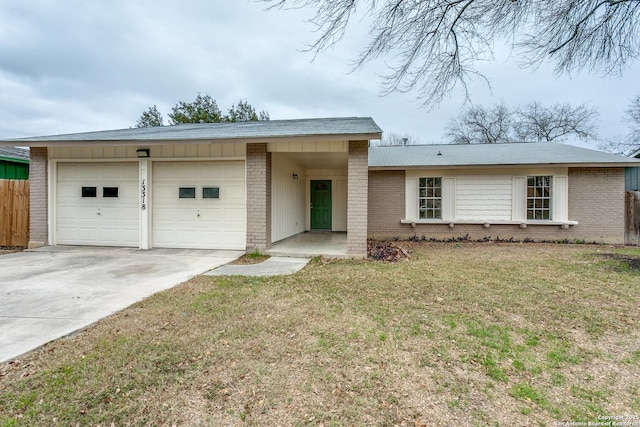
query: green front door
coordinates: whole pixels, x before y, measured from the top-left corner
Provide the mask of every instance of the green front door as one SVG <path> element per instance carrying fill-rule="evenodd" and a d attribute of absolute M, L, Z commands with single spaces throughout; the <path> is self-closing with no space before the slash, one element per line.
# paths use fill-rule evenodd
<path fill-rule="evenodd" d="M 332 203 L 331 192 L 331 180 L 311 180 L 311 230 L 331 230 L 332 225 L 331 222 Z"/>

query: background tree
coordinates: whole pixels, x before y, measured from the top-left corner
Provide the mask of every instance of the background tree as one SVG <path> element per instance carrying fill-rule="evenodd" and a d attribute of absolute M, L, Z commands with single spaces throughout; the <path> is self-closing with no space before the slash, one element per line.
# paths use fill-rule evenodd
<path fill-rule="evenodd" d="M 623 121 L 627 126 L 629 130 L 625 136 L 621 135 L 618 135 L 601 146 L 602 149 L 620 154 L 629 155 L 640 149 L 640 93 L 631 100 L 629 107 L 625 111 L 623 115 Z"/>
<path fill-rule="evenodd" d="M 154 106 L 148 108 L 148 110 L 143 112 L 137 122 L 136 125 L 137 128 L 148 127 L 163 126 L 163 119 L 162 115 L 158 110 L 156 105 L 152 105 Z"/>
<path fill-rule="evenodd" d="M 437 103 L 457 85 L 463 86 L 468 99 L 467 81 L 474 76 L 484 77 L 474 68 L 477 61 L 493 60 L 493 47 L 505 42 L 512 46 L 514 56 L 525 66 L 535 67 L 544 62 L 553 63 L 558 74 L 585 69 L 606 74 L 621 74 L 629 61 L 636 60 L 640 55 L 640 0 L 634 0 L 404 0 L 262 0 L 272 8 L 295 7 L 308 7 L 315 10 L 315 16 L 311 20 L 320 35 L 308 48 L 318 54 L 343 39 L 350 19 L 359 7 L 371 18 L 368 43 L 355 62 L 357 68 L 374 59 L 384 56 L 390 70 L 383 78 L 384 92 L 417 90 L 420 98 L 427 104 Z"/>
<path fill-rule="evenodd" d="M 630 106 L 625 112 L 625 120 L 628 121 L 628 125 L 630 129 L 627 139 L 629 146 L 629 151 L 632 152 L 640 149 L 640 94 L 632 99 Z"/>
<path fill-rule="evenodd" d="M 190 123 L 217 123 L 222 121 L 223 117 L 221 112 L 217 105 L 216 101 L 208 94 L 202 95 L 199 93 L 193 102 L 189 103 L 181 101 L 172 108 L 172 113 L 168 114 L 171 125 Z"/>
<path fill-rule="evenodd" d="M 547 108 L 537 101 L 528 104 L 515 110 L 514 128 L 517 139 L 524 142 L 540 142 L 563 141 L 568 135 L 573 135 L 584 141 L 597 138 L 595 121 L 598 115 L 596 110 L 588 107 L 584 104 L 574 107 L 568 103 L 556 104 Z"/>
<path fill-rule="evenodd" d="M 190 123 L 209 123 L 232 122 L 270 120 L 269 113 L 263 110 L 256 114 L 255 108 L 245 100 L 241 100 L 230 108 L 227 115 L 223 115 L 216 102 L 211 96 L 207 94 L 203 95 L 199 93 L 193 102 L 188 102 L 180 101 L 172 108 L 172 112 L 168 114 L 170 125 Z M 136 125 L 138 127 L 160 126 L 164 125 L 162 116 L 155 105 L 144 112 L 143 112 Z"/>
<path fill-rule="evenodd" d="M 258 114 L 256 114 L 255 108 L 250 105 L 246 100 L 241 100 L 236 104 L 232 105 L 228 112 L 228 115 L 224 117 L 224 121 L 234 122 L 256 121 L 261 120 L 270 120 L 269 115 L 266 111 L 262 111 Z"/>
<path fill-rule="evenodd" d="M 513 113 L 503 104 L 496 104 L 492 108 L 487 109 L 479 105 L 466 108 L 457 119 L 452 119 L 446 129 L 445 137 L 453 144 L 500 143 L 511 142 L 513 138 L 512 130 L 513 126 L 512 119 Z"/>
<path fill-rule="evenodd" d="M 554 105 L 549 107 L 543 105 L 539 102 L 533 102 L 524 106 L 520 106 L 513 109 L 501 104 L 497 104 L 488 109 L 481 106 L 472 106 L 467 108 L 456 118 L 451 119 L 444 136 L 450 143 L 461 144 L 490 143 L 525 142 L 555 142 L 565 141 L 568 137 L 573 136 L 584 140 L 597 139 L 596 128 L 597 111 L 588 107 L 584 104 L 574 107 L 567 103 Z"/>

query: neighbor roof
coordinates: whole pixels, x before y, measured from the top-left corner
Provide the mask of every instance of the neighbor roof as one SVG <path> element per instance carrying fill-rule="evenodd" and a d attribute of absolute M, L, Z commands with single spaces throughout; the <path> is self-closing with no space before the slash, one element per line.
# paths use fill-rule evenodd
<path fill-rule="evenodd" d="M 317 138 L 324 139 L 331 137 L 355 139 L 379 139 L 382 131 L 370 117 L 350 117 L 348 118 L 324 118 L 312 119 L 259 121 L 228 123 L 213 123 L 191 124 L 114 130 L 47 136 L 22 138 L 0 141 L 0 145 L 16 145 L 41 146 L 84 143 L 119 143 L 136 142 L 141 143 L 174 141 L 215 140 L 229 141 L 248 140 L 258 140 L 265 141 L 281 139 L 313 139 Z"/>
<path fill-rule="evenodd" d="M 382 169 L 394 167 L 406 168 L 429 167 L 488 166 L 499 165 L 503 166 L 516 165 L 577 165 L 604 166 L 613 164 L 617 166 L 640 166 L 640 159 L 631 159 L 627 157 L 569 145 L 549 142 L 545 143 L 476 144 L 472 145 L 418 145 L 370 147 L 369 154 L 369 167 Z"/>
<path fill-rule="evenodd" d="M 30 153 L 28 149 L 15 147 L 0 147 L 0 160 L 8 160 L 15 161 L 19 163 L 28 163 L 30 158 Z"/>

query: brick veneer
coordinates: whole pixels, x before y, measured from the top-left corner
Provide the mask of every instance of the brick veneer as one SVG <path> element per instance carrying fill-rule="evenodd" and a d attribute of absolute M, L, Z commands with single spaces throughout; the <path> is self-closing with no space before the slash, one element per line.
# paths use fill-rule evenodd
<path fill-rule="evenodd" d="M 529 225 L 524 230 L 517 225 L 491 225 L 489 229 L 480 225 L 458 224 L 451 228 L 446 224 L 416 224 L 415 229 L 409 224 L 399 224 L 405 215 L 404 211 L 405 183 L 404 171 L 370 171 L 369 176 L 369 209 L 368 216 L 369 236 L 380 239 L 418 237 L 445 239 L 463 237 L 467 235 L 472 239 L 482 239 L 486 237 L 506 239 L 562 240 L 611 243 L 624 243 L 624 168 L 569 168 L 568 220 L 578 221 L 578 225 L 563 229 L 559 226 L 547 226 Z"/>
<path fill-rule="evenodd" d="M 366 257 L 367 251 L 367 228 L 368 206 L 368 141 L 350 141 L 348 150 L 347 213 L 347 255 L 355 257 Z"/>
<path fill-rule="evenodd" d="M 246 222 L 247 226 L 246 239 L 246 252 L 256 251 L 263 252 L 271 247 L 271 153 L 267 151 L 267 143 L 249 143 L 246 149 L 246 186 L 247 190 L 246 201 Z"/>
<path fill-rule="evenodd" d="M 591 241 L 614 243 L 624 243 L 624 215 L 625 173 L 624 168 L 569 168 L 569 219 L 578 221 L 579 225 L 575 226 L 572 232 L 584 240 Z"/>
<path fill-rule="evenodd" d="M 29 199 L 30 201 L 30 232 L 28 246 L 30 248 L 36 248 L 48 244 L 48 152 L 46 147 L 31 147 L 30 152 L 29 179 L 30 191 Z"/>
<path fill-rule="evenodd" d="M 394 236 L 402 234 L 407 231 L 400 223 L 400 219 L 404 219 L 405 213 L 405 170 L 397 171 L 373 171 L 369 172 L 369 181 L 368 220 L 369 234 L 374 234 L 388 236 Z"/>

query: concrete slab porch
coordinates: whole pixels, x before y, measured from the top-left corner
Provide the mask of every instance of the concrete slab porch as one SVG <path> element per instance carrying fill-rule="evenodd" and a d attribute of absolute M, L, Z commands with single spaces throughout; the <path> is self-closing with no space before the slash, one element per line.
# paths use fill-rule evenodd
<path fill-rule="evenodd" d="M 266 251 L 267 255 L 282 257 L 305 257 L 324 256 L 328 258 L 348 258 L 347 247 L 347 233 L 343 232 L 323 232 L 311 231 L 309 232 L 303 232 L 272 244 L 272 248 Z"/>

